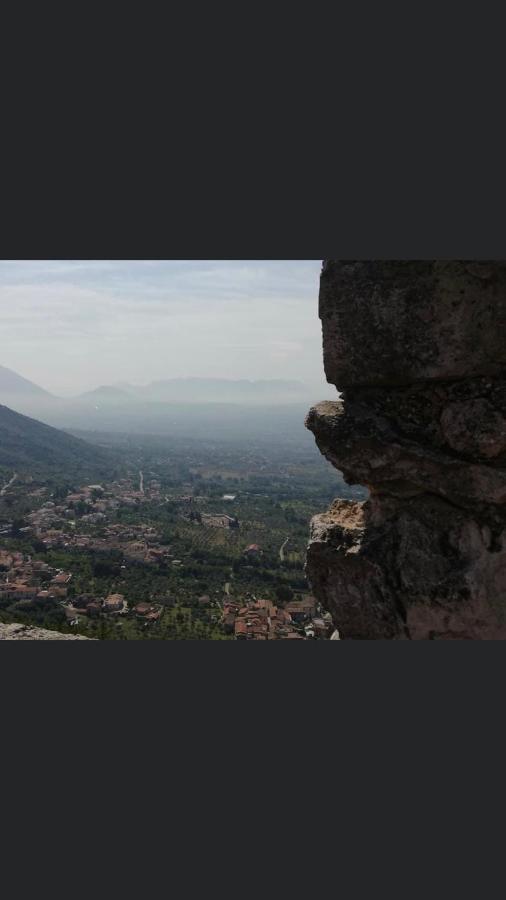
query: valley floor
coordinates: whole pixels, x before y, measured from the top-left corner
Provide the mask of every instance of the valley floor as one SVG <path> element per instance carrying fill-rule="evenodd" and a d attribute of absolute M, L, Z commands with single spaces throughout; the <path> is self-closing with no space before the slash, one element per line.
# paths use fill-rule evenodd
<path fill-rule="evenodd" d="M 151 438 L 94 436 L 121 455 L 123 465 L 115 477 L 84 485 L 65 472 L 58 480 L 18 472 L 0 491 L 0 622 L 48 628 L 67 634 L 110 640 L 171 639 L 212 640 L 327 639 L 333 626 L 313 599 L 303 571 L 309 520 L 336 496 L 363 496 L 362 488 L 350 488 L 307 441 L 295 446 Z"/>

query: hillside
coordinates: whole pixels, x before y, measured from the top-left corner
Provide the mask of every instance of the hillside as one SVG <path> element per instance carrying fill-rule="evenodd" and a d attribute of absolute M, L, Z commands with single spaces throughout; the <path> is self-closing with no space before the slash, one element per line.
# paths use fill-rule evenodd
<path fill-rule="evenodd" d="M 86 441 L 68 434 L 18 413 L 0 404 L 0 470 L 8 471 L 25 472 L 29 474 L 49 476 L 54 475 L 64 476 L 81 473 L 98 474 L 111 468 L 114 463 L 114 457 L 106 451 L 96 447 Z"/>

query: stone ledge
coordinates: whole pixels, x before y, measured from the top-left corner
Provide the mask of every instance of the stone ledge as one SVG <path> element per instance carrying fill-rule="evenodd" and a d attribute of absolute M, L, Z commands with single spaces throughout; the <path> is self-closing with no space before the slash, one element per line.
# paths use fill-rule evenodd
<path fill-rule="evenodd" d="M 3 640 L 90 640 L 82 635 L 71 635 L 55 632 L 41 628 L 20 624 L 0 624 L 0 641 Z"/>

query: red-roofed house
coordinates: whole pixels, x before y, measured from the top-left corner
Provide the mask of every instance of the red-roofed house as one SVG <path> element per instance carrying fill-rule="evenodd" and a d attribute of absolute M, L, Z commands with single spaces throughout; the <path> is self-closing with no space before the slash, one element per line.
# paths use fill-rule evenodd
<path fill-rule="evenodd" d="M 251 544 L 242 552 L 249 557 L 256 557 L 262 555 L 263 551 L 258 544 Z"/>

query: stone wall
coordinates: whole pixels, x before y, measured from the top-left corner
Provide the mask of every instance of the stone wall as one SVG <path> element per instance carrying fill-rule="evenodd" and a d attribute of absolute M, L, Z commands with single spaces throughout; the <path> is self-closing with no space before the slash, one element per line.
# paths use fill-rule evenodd
<path fill-rule="evenodd" d="M 321 403 L 310 411 L 306 422 L 323 454 L 343 473 L 347 482 L 367 485 L 371 498 L 363 503 L 336 501 L 328 512 L 312 520 L 306 572 L 315 594 L 331 612 L 342 639 L 506 639 L 506 262 L 426 261 L 419 262 L 337 261 L 325 261 L 321 277 L 320 300 L 326 378 L 342 392 L 340 400 Z"/>

